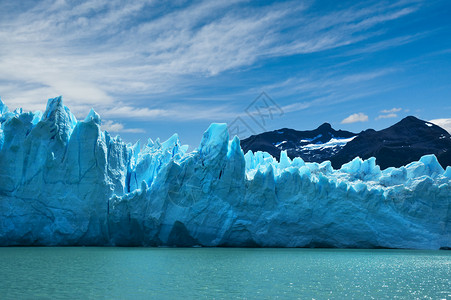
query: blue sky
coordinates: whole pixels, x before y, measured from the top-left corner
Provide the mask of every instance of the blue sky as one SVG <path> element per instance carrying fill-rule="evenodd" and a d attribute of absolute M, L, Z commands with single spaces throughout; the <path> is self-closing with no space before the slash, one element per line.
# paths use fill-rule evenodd
<path fill-rule="evenodd" d="M 0 97 L 11 109 L 22 107 L 26 110 L 44 110 L 47 99 L 62 95 L 66 104 L 79 119 L 85 118 L 92 106 L 101 116 L 104 128 L 130 142 L 159 137 L 164 140 L 177 131 L 182 142 L 196 147 L 205 129 L 213 122 L 240 123 L 240 136 L 286 127 L 302 130 L 313 129 L 327 121 L 335 128 L 359 132 L 367 128 L 382 129 L 409 115 L 437 122 L 451 131 L 451 7 L 450 1 L 423 1 L 419 0 L 379 1 L 190 1 L 100 1 L 58 1 L 0 1 Z"/>

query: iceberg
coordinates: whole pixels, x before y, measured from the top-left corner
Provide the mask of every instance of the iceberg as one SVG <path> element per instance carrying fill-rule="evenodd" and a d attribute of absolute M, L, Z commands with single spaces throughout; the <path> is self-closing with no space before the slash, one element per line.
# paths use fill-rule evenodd
<path fill-rule="evenodd" d="M 299 158 L 290 159 L 284 150 L 279 161 L 266 152 L 244 153 L 236 136 L 229 140 L 227 124 L 212 124 L 205 132 L 198 148 L 189 153 L 176 134 L 164 142 L 149 140 L 145 146 L 128 144 L 102 130 L 100 116 L 92 109 L 83 121 L 78 120 L 63 103 L 61 97 L 49 99 L 45 112 L 24 112 L 20 109 L 11 112 L 0 99 L 0 246 L 28 245 L 169 246 L 290 247 L 396 248 L 435 249 L 451 248 L 451 166 L 443 169 L 434 155 L 423 156 L 420 160 L 399 168 L 380 169 L 374 158 L 363 160 L 357 157 L 335 170 L 329 161 L 318 163 L 308 163 Z"/>

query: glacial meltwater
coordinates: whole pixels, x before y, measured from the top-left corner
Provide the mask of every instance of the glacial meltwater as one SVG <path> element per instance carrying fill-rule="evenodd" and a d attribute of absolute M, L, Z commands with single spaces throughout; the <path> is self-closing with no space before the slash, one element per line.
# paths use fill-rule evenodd
<path fill-rule="evenodd" d="M 253 299 L 277 298 L 286 299 L 333 299 L 354 298 L 358 299 L 409 298 L 451 299 L 451 251 L 385 250 L 303 249 L 253 249 L 231 248 L 102 248 L 92 247 L 56 248 L 44 247 L 14 248 L 0 248 L 0 299 L 150 299 L 196 299 L 200 298 Z"/>

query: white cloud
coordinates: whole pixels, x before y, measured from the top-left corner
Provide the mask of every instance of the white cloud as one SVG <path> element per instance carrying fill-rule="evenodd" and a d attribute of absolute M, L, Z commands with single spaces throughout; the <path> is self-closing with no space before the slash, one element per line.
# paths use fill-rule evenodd
<path fill-rule="evenodd" d="M 407 35 L 393 38 L 372 43 L 362 47 L 345 52 L 344 55 L 359 55 L 376 52 L 381 51 L 400 46 L 411 43 L 418 40 L 426 37 L 432 33 L 430 32 L 424 32 L 411 35 Z"/>
<path fill-rule="evenodd" d="M 306 74 L 304 77 L 292 77 L 279 82 L 261 87 L 276 99 L 294 95 L 302 98 L 302 100 L 282 107 L 283 111 L 287 113 L 303 110 L 313 106 L 328 105 L 335 104 L 362 98 L 390 90 L 398 86 L 395 84 L 385 86 L 384 90 L 380 90 L 380 86 L 372 84 L 372 80 L 391 74 L 398 70 L 394 68 L 382 68 L 384 69 L 373 70 L 369 72 L 360 72 L 343 75 L 335 70 L 328 72 Z M 260 91 L 254 88 L 253 92 L 257 93 Z"/>
<path fill-rule="evenodd" d="M 120 133 L 118 132 L 127 133 L 141 133 L 145 132 L 145 130 L 141 128 L 125 128 L 123 124 L 119 123 L 115 123 L 114 121 L 108 120 L 106 121 L 102 121 L 102 125 L 101 126 L 102 130 L 105 130 L 109 132 Z"/>
<path fill-rule="evenodd" d="M 364 122 L 368 121 L 368 116 L 365 114 L 360 112 L 360 113 L 351 114 L 351 115 L 341 121 L 341 124 L 348 124 L 358 122 Z"/>
<path fill-rule="evenodd" d="M 436 125 L 441 127 L 447 131 L 451 134 L 451 118 L 443 118 L 441 119 L 435 119 L 428 121 Z"/>
<path fill-rule="evenodd" d="M 371 4 L 365 8 L 359 5 L 319 16 L 310 11 L 307 4 L 298 2 L 276 3 L 269 5 L 248 6 L 246 1 L 204 1 L 173 8 L 169 14 L 166 9 L 151 1 L 132 2 L 98 0 L 72 5 L 65 1 L 47 1 L 38 2 L 25 10 L 21 7 L 14 11 L 0 10 L 0 85 L 9 87 L 1 90 L 2 96 L 13 107 L 23 107 L 27 109 L 45 109 L 45 99 L 59 95 L 71 100 L 70 107 L 85 114 L 92 105 L 102 115 L 108 112 L 120 98 L 127 106 L 135 106 L 124 95 L 148 95 L 176 93 L 201 78 L 215 76 L 226 71 L 249 66 L 263 58 L 317 52 L 352 44 L 369 38 L 379 33 L 369 33 L 368 29 L 412 13 L 417 9 L 416 3 L 401 1 L 394 5 Z M 134 113 L 152 118 L 167 115 L 187 115 L 180 111 L 147 108 Z M 193 114 L 192 118 L 208 117 L 209 109 L 204 109 L 207 113 Z M 214 115 L 222 115 L 217 109 Z M 362 78 L 347 78 L 357 81 Z"/>
<path fill-rule="evenodd" d="M 146 119 L 161 120 L 184 121 L 201 120 L 224 121 L 234 118 L 240 115 L 240 113 L 237 114 L 233 108 L 224 105 L 211 107 L 188 105 L 176 105 L 164 108 L 141 108 L 125 105 L 117 105 L 104 112 L 103 115 L 111 118 L 115 117 L 126 118 L 137 118 L 142 120 Z"/>
<path fill-rule="evenodd" d="M 395 113 L 388 113 L 390 114 L 379 115 L 379 116 L 374 119 L 376 120 L 385 119 L 392 118 L 396 118 L 399 116 Z"/>
<path fill-rule="evenodd" d="M 391 114 L 396 113 L 402 110 L 402 108 L 394 108 L 390 109 L 382 110 L 381 113 L 386 114 Z"/>
<path fill-rule="evenodd" d="M 310 107 L 311 107 L 312 103 L 304 102 L 298 102 L 291 104 L 281 107 L 282 111 L 285 113 L 295 112 L 297 111 L 304 110 Z"/>
<path fill-rule="evenodd" d="M 398 116 L 397 112 L 399 112 L 403 110 L 402 108 L 395 108 L 397 107 L 390 109 L 385 109 L 380 111 L 382 114 L 376 117 L 375 120 L 385 119 L 392 118 L 397 118 Z"/>

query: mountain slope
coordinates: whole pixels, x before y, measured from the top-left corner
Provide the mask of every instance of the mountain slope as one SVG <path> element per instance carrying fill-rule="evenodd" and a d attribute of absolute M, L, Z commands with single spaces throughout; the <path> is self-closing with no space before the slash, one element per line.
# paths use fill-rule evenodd
<path fill-rule="evenodd" d="M 362 132 L 354 139 L 344 146 L 342 150 L 330 159 L 334 168 L 338 168 L 343 164 L 358 156 L 364 159 L 371 157 L 376 157 L 377 164 L 383 169 L 390 167 L 400 167 L 418 159 L 422 156 L 428 154 L 435 154 L 443 167 L 451 165 L 451 135 L 446 131 L 440 127 L 412 116 L 409 116 L 388 128 L 378 131 L 370 129 Z"/>
<path fill-rule="evenodd" d="M 451 135 L 445 130 L 438 126 L 426 121 L 421 120 L 413 116 L 409 116 L 388 128 L 378 131 L 371 129 L 365 130 L 358 134 L 340 130 L 336 131 L 327 122 L 316 129 L 309 131 L 298 131 L 287 128 L 255 135 L 243 140 L 241 144 L 244 152 L 250 151 L 264 151 L 279 159 L 281 150 L 286 150 L 289 158 L 300 157 L 307 162 L 321 162 L 329 159 L 336 170 L 357 156 L 366 159 L 374 156 L 378 165 L 383 169 L 390 167 L 400 167 L 418 159 L 422 156 L 428 154 L 435 154 L 443 167 L 451 165 Z"/>
<path fill-rule="evenodd" d="M 353 138 L 357 134 L 348 131 L 334 130 L 329 123 L 324 123 L 315 130 L 305 131 L 301 131 L 285 128 L 252 136 L 241 141 L 241 147 L 245 153 L 250 150 L 254 152 L 259 151 L 264 151 L 279 159 L 281 150 L 287 150 L 288 156 L 292 158 L 299 157 L 306 161 L 322 162 L 320 161 L 328 160 L 331 156 L 340 151 L 343 146 Z"/>

